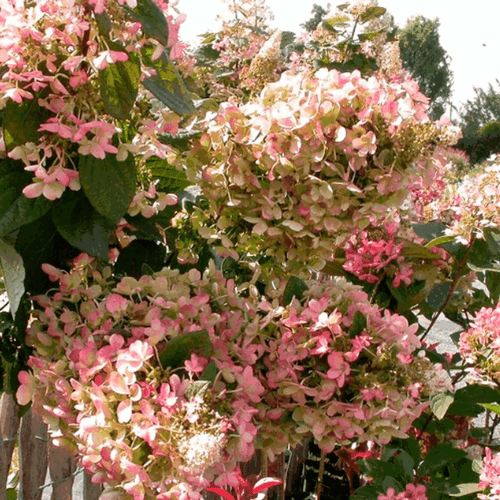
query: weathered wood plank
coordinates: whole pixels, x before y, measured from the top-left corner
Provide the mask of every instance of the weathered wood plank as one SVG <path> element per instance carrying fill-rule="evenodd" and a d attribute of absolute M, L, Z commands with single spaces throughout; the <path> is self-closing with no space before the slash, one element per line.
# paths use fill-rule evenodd
<path fill-rule="evenodd" d="M 76 462 L 74 457 L 64 448 L 55 446 L 51 440 L 49 440 L 48 447 L 48 455 L 49 467 L 52 484 L 52 489 L 51 500 L 72 500 L 72 489 L 74 481 L 74 475 L 76 468 Z"/>
<path fill-rule="evenodd" d="M 47 450 L 47 427 L 44 423 L 41 417 L 29 410 L 22 419 L 19 437 L 20 473 L 21 482 L 19 498 L 23 500 L 40 500 L 43 492 L 41 488 L 44 485 L 47 472 L 48 455 Z"/>
<path fill-rule="evenodd" d="M 17 409 L 16 404 L 12 396 L 6 393 L 2 393 L 0 399 L 0 500 L 7 500 L 6 485 L 15 444 L 15 440 L 19 428 L 20 420 L 17 414 Z"/>

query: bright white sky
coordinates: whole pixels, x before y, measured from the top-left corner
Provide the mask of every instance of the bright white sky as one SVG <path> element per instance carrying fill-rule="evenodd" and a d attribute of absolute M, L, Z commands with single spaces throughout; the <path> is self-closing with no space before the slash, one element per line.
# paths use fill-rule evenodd
<path fill-rule="evenodd" d="M 495 84 L 495 78 L 500 79 L 500 32 L 498 23 L 500 18 L 500 0 L 413 0 L 378 0 L 379 5 L 387 8 L 399 26 L 404 26 L 409 17 L 419 15 L 433 19 L 438 17 L 441 25 L 440 30 L 441 44 L 452 58 L 450 66 L 454 76 L 454 102 L 456 106 L 474 97 L 473 86 L 485 88 L 489 82 Z M 197 41 L 196 35 L 209 31 L 214 31 L 218 27 L 217 16 L 225 12 L 225 6 L 222 0 L 179 0 L 178 9 L 187 14 L 187 19 L 180 29 L 180 37 L 191 42 Z M 301 32 L 300 25 L 310 18 L 313 4 L 315 3 L 326 7 L 328 0 L 268 0 L 268 5 L 274 11 L 275 19 L 271 24 L 282 30 Z M 343 2 L 339 0 L 329 0 L 332 7 Z"/>

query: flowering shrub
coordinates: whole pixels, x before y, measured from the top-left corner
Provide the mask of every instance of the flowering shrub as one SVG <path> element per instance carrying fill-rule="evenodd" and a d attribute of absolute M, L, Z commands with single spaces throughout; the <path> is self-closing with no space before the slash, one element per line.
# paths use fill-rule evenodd
<path fill-rule="evenodd" d="M 424 485 L 415 486 L 412 484 L 408 484 L 403 492 L 396 494 L 395 488 L 389 488 L 386 493 L 378 496 L 376 500 L 427 500 L 426 489 Z"/>
<path fill-rule="evenodd" d="M 493 454 L 490 448 L 486 448 L 486 453 L 483 462 L 483 470 L 480 476 L 479 488 L 485 489 L 486 493 L 479 493 L 477 497 L 481 500 L 491 500 L 498 497 L 500 494 L 500 455 L 497 453 Z"/>
<path fill-rule="evenodd" d="M 269 84 L 257 100 L 241 106 L 225 104 L 207 124 L 207 131 L 190 157 L 190 176 L 194 180 L 201 176 L 199 184 L 211 205 L 207 215 L 197 214 L 194 223 L 206 239 L 221 240 L 221 251 L 228 253 L 234 248 L 240 253 L 254 255 L 260 251 L 286 264 L 303 263 L 319 268 L 335 258 L 336 248 L 347 240 L 349 235 L 384 217 L 390 208 L 401 204 L 408 195 L 410 186 L 417 177 L 432 180 L 434 165 L 430 158 L 429 144 L 440 132 L 429 122 L 425 113 L 427 104 L 414 82 L 409 80 L 397 85 L 373 77 L 366 80 L 358 72 L 344 73 L 323 69 L 314 74 L 306 71 L 284 73 L 279 82 Z M 207 228 L 208 216 L 216 218 Z"/>
<path fill-rule="evenodd" d="M 122 489 L 137 499 L 149 491 L 166 498 L 181 484 L 196 497 L 195 491 L 214 480 L 221 486 L 229 481 L 237 461 L 247 461 L 258 447 L 271 457 L 311 434 L 323 450 L 331 451 L 340 444 L 373 440 L 386 444 L 393 436 L 404 437 L 411 424 L 428 405 L 419 400 L 430 388 L 420 383 L 422 372 L 432 370 L 431 362 L 412 354 L 419 346 L 415 328 L 402 317 L 385 313 L 367 303 L 367 296 L 358 288 L 343 282 L 329 281 L 311 286 L 301 304 L 297 298 L 283 308 L 277 291 L 272 302 L 258 295 L 251 284 L 247 299 L 237 296 L 233 281 L 226 281 L 212 266 L 203 277 L 195 269 L 186 274 L 166 269 L 150 277 L 124 278 L 115 284 L 109 267 L 100 268 L 94 260 L 82 253 L 69 274 L 47 265 L 43 267 L 53 281 L 59 281 L 58 292 L 35 298 L 42 309 L 28 329 L 27 342 L 36 349 L 28 363 L 33 372 L 21 372 L 17 397 L 21 405 L 33 400 L 33 406 L 62 436 L 57 440 L 77 452 L 94 481 L 109 484 L 108 491 Z"/>

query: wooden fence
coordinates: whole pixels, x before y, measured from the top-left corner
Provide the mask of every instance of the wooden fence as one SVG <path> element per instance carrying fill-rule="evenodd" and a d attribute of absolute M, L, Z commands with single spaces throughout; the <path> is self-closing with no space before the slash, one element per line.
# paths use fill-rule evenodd
<path fill-rule="evenodd" d="M 82 471 L 77 470 L 76 461 L 65 449 L 53 446 L 47 435 L 47 427 L 39 417 L 30 411 L 19 420 L 16 405 L 12 397 L 3 392 L 0 401 L 0 500 L 8 500 L 7 481 L 16 441 L 18 445 L 19 479 L 17 495 L 17 500 L 41 500 L 45 490 L 51 491 L 50 500 L 73 500 L 72 490 L 76 474 L 80 472 L 83 476 L 82 497 L 74 500 L 97 500 L 101 492 L 101 487 L 92 483 L 87 475 Z M 47 470 L 50 474 L 51 479 L 47 480 Z"/>
<path fill-rule="evenodd" d="M 48 437 L 47 428 L 42 419 L 30 411 L 20 419 L 17 415 L 17 408 L 13 398 L 4 392 L 0 399 L 0 500 L 8 500 L 7 482 L 15 445 L 18 444 L 19 479 L 17 487 L 17 500 L 42 500 L 42 495 L 44 499 L 57 500 L 98 500 L 102 490 L 101 486 L 91 483 L 90 478 L 83 470 L 77 468 L 75 460 L 65 449 L 54 446 Z M 320 456 L 311 452 L 308 445 L 305 441 L 286 454 L 288 458 L 285 462 L 285 455 L 281 455 L 274 464 L 268 464 L 264 467 L 258 453 L 250 462 L 240 465 L 244 477 L 253 474 L 260 474 L 264 468 L 269 476 L 283 478 L 284 487 L 269 489 L 268 500 L 295 500 L 304 499 L 311 493 L 315 493 L 317 498 L 321 495 L 322 499 L 339 498 L 338 493 L 330 495 L 325 489 L 324 480 L 332 485 L 339 483 L 332 477 L 324 477 L 324 455 Z M 79 474 L 83 475 L 82 487 L 76 489 L 83 494 L 73 497 L 75 477 Z M 218 496 L 207 494 L 205 500 L 220 500 Z"/>

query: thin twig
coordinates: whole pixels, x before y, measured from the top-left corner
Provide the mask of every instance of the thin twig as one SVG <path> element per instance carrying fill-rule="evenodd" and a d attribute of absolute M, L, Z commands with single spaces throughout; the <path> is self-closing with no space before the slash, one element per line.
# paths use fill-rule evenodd
<path fill-rule="evenodd" d="M 318 480 L 316 490 L 316 500 L 320 500 L 321 493 L 322 489 L 323 477 L 324 473 L 325 461 L 326 455 L 324 451 L 321 451 L 320 462 L 318 476 Z"/>
<path fill-rule="evenodd" d="M 456 288 L 459 280 L 465 267 L 467 263 L 467 259 L 472 247 L 475 240 L 475 236 L 473 235 L 464 255 L 462 259 L 459 264 L 459 266 L 451 284 L 450 289 L 444 302 L 439 310 L 433 317 L 430 323 L 420 340 L 424 340 L 434 325 L 440 315 L 445 309 L 449 303 Z"/>

